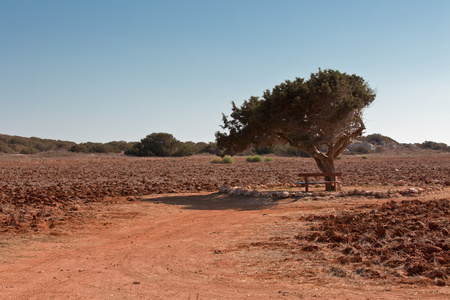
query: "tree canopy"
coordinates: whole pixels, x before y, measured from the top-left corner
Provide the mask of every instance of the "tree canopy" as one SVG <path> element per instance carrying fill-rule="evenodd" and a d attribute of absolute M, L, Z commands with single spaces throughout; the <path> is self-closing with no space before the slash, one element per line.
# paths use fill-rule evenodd
<path fill-rule="evenodd" d="M 319 69 L 318 73 L 312 73 L 308 80 L 297 78 L 293 81 L 288 80 L 263 93 L 262 98 L 252 96 L 239 107 L 233 102 L 230 118 L 224 115 L 222 128 L 225 132 L 216 132 L 216 140 L 224 155 L 232 155 L 240 152 L 251 146 L 256 147 L 271 146 L 278 143 L 288 144 L 293 147 L 310 154 L 316 161 L 320 170 L 324 172 L 334 172 L 334 160 L 346 149 L 352 138 L 360 136 L 365 128 L 362 118 L 363 109 L 368 106 L 374 101 L 376 94 L 369 86 L 362 77 L 328 69 L 323 71 Z"/>
<path fill-rule="evenodd" d="M 166 133 L 153 133 L 148 135 L 139 142 L 135 144 L 132 148 L 127 149 L 125 152 L 126 155 L 137 156 L 153 156 L 166 157 L 170 156 L 174 157 L 181 156 L 190 156 L 194 154 L 194 150 L 188 144 L 181 142 L 175 138 L 172 134 Z"/>

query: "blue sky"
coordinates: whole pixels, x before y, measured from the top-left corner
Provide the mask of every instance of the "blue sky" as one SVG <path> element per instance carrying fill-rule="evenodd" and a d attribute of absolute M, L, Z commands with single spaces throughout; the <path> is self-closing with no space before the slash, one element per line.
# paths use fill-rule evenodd
<path fill-rule="evenodd" d="M 421 142 L 428 140 L 450 144 L 450 0 L 312 1 L 265 0 L 215 1 L 120 1 L 112 0 L 42 1 L 0 0 L 0 133 L 83 142 L 106 142 L 115 140 L 136 141 L 153 132 L 169 132 L 182 141 L 213 141 L 215 132 L 220 130 L 222 112 L 228 115 L 231 111 L 231 100 L 239 104 L 251 96 L 261 96 L 263 92 L 288 79 L 307 78 L 319 69 L 333 69 L 361 76 L 378 92 L 374 104 L 365 111 L 366 134 L 381 133 L 402 142 Z"/>

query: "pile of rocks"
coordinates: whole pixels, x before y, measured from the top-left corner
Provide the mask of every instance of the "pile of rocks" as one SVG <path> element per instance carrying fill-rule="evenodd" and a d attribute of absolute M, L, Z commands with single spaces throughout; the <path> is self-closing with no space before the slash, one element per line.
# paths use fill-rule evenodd
<path fill-rule="evenodd" d="M 219 193 L 231 196 L 240 196 L 260 198 L 276 198 L 280 199 L 293 197 L 297 198 L 310 197 L 336 197 L 357 196 L 374 197 L 379 199 L 392 197 L 399 194 L 405 196 L 418 196 L 426 193 L 428 189 L 426 190 L 422 188 L 413 188 L 413 187 L 402 189 L 390 189 L 387 191 L 371 191 L 354 189 L 354 190 L 335 192 L 327 192 L 323 191 L 319 192 L 286 191 L 259 191 L 255 189 L 251 190 L 237 187 L 230 187 L 225 185 L 220 187 Z"/>

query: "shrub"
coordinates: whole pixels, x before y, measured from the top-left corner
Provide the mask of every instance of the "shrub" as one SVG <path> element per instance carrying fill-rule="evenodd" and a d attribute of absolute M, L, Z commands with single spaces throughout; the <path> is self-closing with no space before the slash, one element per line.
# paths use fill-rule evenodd
<path fill-rule="evenodd" d="M 230 156 L 225 156 L 222 161 L 224 163 L 233 163 L 234 161 L 232 157 Z"/>
<path fill-rule="evenodd" d="M 255 151 L 258 155 L 263 155 L 271 153 L 273 153 L 273 149 L 270 147 L 269 147 L 265 146 L 267 147 L 256 148 Z"/>
<path fill-rule="evenodd" d="M 20 152 L 20 154 L 35 154 L 39 153 L 39 150 L 35 149 L 37 148 L 28 147 L 23 149 Z"/>
<path fill-rule="evenodd" d="M 368 159 L 368 156 L 364 155 L 363 154 L 362 159 Z"/>
<path fill-rule="evenodd" d="M 211 162 L 212 163 L 223 163 L 223 159 L 219 157 L 214 158 Z"/>
<path fill-rule="evenodd" d="M 353 151 L 360 154 L 366 154 L 370 153 L 370 151 L 367 147 L 363 146 L 359 146 L 358 148 Z"/>
<path fill-rule="evenodd" d="M 443 143 L 439 143 L 430 141 L 426 141 L 421 144 L 421 148 L 425 149 L 440 150 L 446 150 L 447 146 L 448 148 L 447 144 Z"/>
<path fill-rule="evenodd" d="M 268 157 L 264 160 L 267 162 L 271 162 L 275 160 L 271 157 Z"/>
<path fill-rule="evenodd" d="M 262 162 L 263 160 L 263 158 L 261 156 L 257 155 L 255 156 L 248 156 L 246 159 L 247 162 Z"/>

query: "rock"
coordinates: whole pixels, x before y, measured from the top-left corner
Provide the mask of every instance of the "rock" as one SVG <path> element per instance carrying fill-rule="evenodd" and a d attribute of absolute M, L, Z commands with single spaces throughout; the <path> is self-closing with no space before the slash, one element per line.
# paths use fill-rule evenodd
<path fill-rule="evenodd" d="M 229 196 L 233 196 L 236 195 L 236 190 L 232 189 L 229 189 L 227 193 Z"/>
<path fill-rule="evenodd" d="M 402 186 L 406 185 L 406 182 L 404 180 L 400 180 L 396 182 L 393 184 L 396 186 Z"/>
<path fill-rule="evenodd" d="M 220 193 L 227 193 L 229 189 L 229 187 L 225 185 L 224 185 L 220 187 L 219 192 Z"/>
<path fill-rule="evenodd" d="M 384 198 L 386 197 L 385 193 L 380 191 L 379 192 L 375 192 L 374 196 L 379 199 Z"/>
<path fill-rule="evenodd" d="M 290 196 L 289 192 L 283 191 L 282 192 L 278 192 L 277 195 L 277 197 L 281 199 L 282 198 L 288 198 Z"/>
<path fill-rule="evenodd" d="M 74 205 L 68 210 L 73 211 L 78 211 L 80 208 L 80 206 L 78 205 Z"/>
<path fill-rule="evenodd" d="M 406 191 L 408 191 L 408 193 L 413 194 L 417 194 L 420 192 L 416 189 L 414 188 L 410 188 Z"/>
<path fill-rule="evenodd" d="M 245 192 L 245 190 L 241 188 L 237 188 L 235 191 L 235 194 L 238 195 L 243 195 Z"/>

